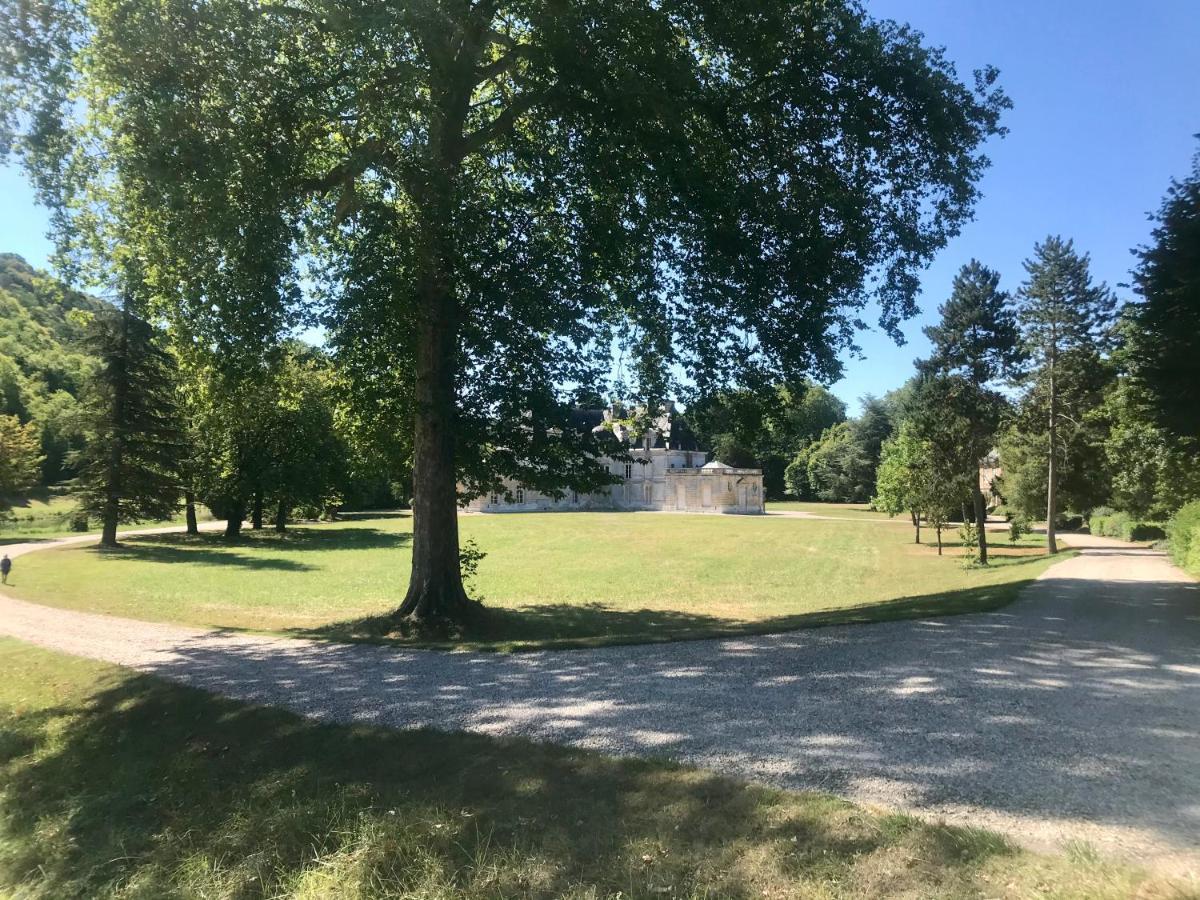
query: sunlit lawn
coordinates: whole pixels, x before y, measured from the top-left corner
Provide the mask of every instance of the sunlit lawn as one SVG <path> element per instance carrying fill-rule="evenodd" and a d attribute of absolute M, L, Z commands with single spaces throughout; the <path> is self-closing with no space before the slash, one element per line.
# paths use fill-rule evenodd
<path fill-rule="evenodd" d="M 77 498 L 69 495 L 54 495 L 38 498 L 27 498 L 16 502 L 6 515 L 0 515 L 0 546 L 32 540 L 43 540 L 79 534 L 71 528 L 71 520 L 78 506 Z M 161 522 L 148 522 L 141 525 L 128 527 L 155 527 L 184 523 L 184 517 L 182 509 L 178 515 L 169 520 Z M 202 521 L 211 519 L 211 514 L 201 506 L 198 510 L 198 518 Z M 98 530 L 99 526 L 94 520 L 90 523 L 92 530 Z"/>
<path fill-rule="evenodd" d="M 816 515 L 855 519 L 871 519 L 889 521 L 900 524 L 908 522 L 907 516 L 889 517 L 887 513 L 871 509 L 869 505 L 861 503 L 839 503 L 784 500 L 782 501 L 767 501 L 766 506 L 767 513 L 793 511 L 810 513 Z"/>
<path fill-rule="evenodd" d="M 998 551 L 993 567 L 965 571 L 960 561 L 912 543 L 912 529 L 866 522 L 816 521 L 792 518 L 600 513 L 552 513 L 461 517 L 461 532 L 486 551 L 474 589 L 490 611 L 485 623 L 466 639 L 507 646 L 644 641 L 950 613 L 993 608 L 1008 602 L 1047 565 L 1036 550 Z M 122 552 L 101 552 L 92 547 L 49 550 L 19 559 L 11 581 L 15 596 L 64 607 L 204 626 L 321 633 L 340 638 L 366 633 L 359 620 L 388 612 L 403 598 L 410 558 L 411 520 L 406 516 L 298 528 L 281 537 L 269 532 L 250 534 L 232 546 L 219 534 L 130 538 Z"/>
<path fill-rule="evenodd" d="M 671 763 L 606 757 L 592 752 L 473 735 L 314 724 L 287 713 L 235 703 L 147 676 L 0 640 L 0 896 L 38 900 L 133 898 L 305 898 L 316 900 L 399 898 L 725 898 L 1002 897 L 1117 898 L 1177 896 L 1135 870 L 1103 861 L 1086 848 L 1055 857 L 1030 854 L 987 831 L 939 826 L 860 808 L 826 796 L 774 790 Z"/>

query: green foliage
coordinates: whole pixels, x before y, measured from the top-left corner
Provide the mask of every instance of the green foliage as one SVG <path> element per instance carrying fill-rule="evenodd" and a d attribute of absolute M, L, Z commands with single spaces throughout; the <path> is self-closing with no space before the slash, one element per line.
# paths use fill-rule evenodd
<path fill-rule="evenodd" d="M 1151 413 L 1144 383 L 1138 379 L 1123 375 L 1112 386 L 1099 413 L 1108 429 L 1103 446 L 1105 466 L 1110 474 L 1111 504 L 1137 518 L 1164 519 L 1189 500 L 1200 498 L 1200 467 L 1195 463 L 1200 456 L 1200 439 L 1183 439 L 1161 426 Z M 1130 354 L 1126 350 L 1117 357 L 1123 363 L 1129 361 Z M 1131 335 L 1133 328 L 1125 327 L 1124 334 Z"/>
<path fill-rule="evenodd" d="M 1134 377 L 1146 396 L 1151 417 L 1156 423 L 1177 437 L 1190 441 L 1200 440 L 1200 396 L 1194 387 L 1200 383 L 1200 153 L 1194 159 L 1191 173 L 1185 180 L 1172 182 L 1155 219 L 1151 245 L 1140 248 L 1133 284 L 1143 300 L 1133 313 L 1136 324 L 1133 334 L 1132 350 Z"/>
<path fill-rule="evenodd" d="M 689 406 L 688 416 L 703 446 L 712 449 L 715 457 L 733 465 L 721 455 L 722 448 L 737 448 L 740 465 L 763 468 L 764 488 L 768 497 L 777 498 L 790 490 L 787 471 L 798 450 L 819 440 L 824 431 L 845 419 L 845 405 L 824 387 L 808 380 L 792 386 L 778 384 L 770 386 L 763 394 L 745 389 L 722 392 L 714 396 L 701 399 Z"/>
<path fill-rule="evenodd" d="M 1180 508 L 1170 519 L 1167 528 L 1171 558 L 1176 564 L 1200 579 L 1200 501 L 1193 501 Z"/>
<path fill-rule="evenodd" d="M 103 310 L 93 318 L 85 344 L 99 363 L 86 391 L 84 418 L 87 430 L 87 445 L 78 457 L 81 508 L 104 523 L 107 540 L 115 540 L 115 524 L 170 518 L 178 508 L 181 489 L 178 465 L 185 452 L 176 401 L 176 383 L 174 362 L 161 347 L 162 335 L 127 308 Z"/>
<path fill-rule="evenodd" d="M 979 545 L 979 532 L 977 526 L 970 522 L 963 522 L 958 529 L 958 536 L 963 550 L 961 558 L 962 565 L 967 568 L 979 565 L 981 561 L 981 553 Z"/>
<path fill-rule="evenodd" d="M 339 503 L 340 492 L 347 483 L 352 454 L 339 431 L 336 403 L 337 378 L 328 359 L 318 352 L 295 343 L 284 345 L 271 370 L 252 380 L 224 379 L 209 369 L 189 370 L 187 402 L 193 430 L 194 454 L 194 480 L 198 495 L 219 517 L 239 521 L 257 496 L 274 517 L 286 519 L 290 511 L 300 509 L 317 518 Z"/>
<path fill-rule="evenodd" d="M 1166 537 L 1167 533 L 1162 522 L 1151 522 L 1139 521 L 1127 513 L 1101 507 L 1091 512 L 1087 519 L 1090 534 L 1115 538 L 1126 541 L 1141 541 L 1158 540 Z"/>
<path fill-rule="evenodd" d="M 37 426 L 32 423 L 22 425 L 16 416 L 0 414 L 0 512 L 7 510 L 13 499 L 24 494 L 37 483 L 42 458 L 40 451 Z"/>
<path fill-rule="evenodd" d="M 940 322 L 923 330 L 934 350 L 927 366 L 936 371 L 962 375 L 979 387 L 1010 377 L 1022 361 L 1018 330 L 1014 311 L 1008 294 L 999 289 L 1000 274 L 971 259 L 955 277 L 950 298 L 939 306 Z"/>
<path fill-rule="evenodd" d="M 1108 497 L 1108 471 L 1104 463 L 1104 423 L 1099 411 L 1114 373 L 1111 363 L 1101 352 L 1111 344 L 1114 299 L 1105 285 L 1092 283 L 1089 257 L 1076 251 L 1071 241 L 1054 236 L 1035 246 L 1034 256 L 1024 263 L 1028 276 L 1019 293 L 1018 316 L 1024 345 L 1032 364 L 1022 379 L 1026 390 L 1002 442 L 1001 461 L 1005 471 L 1006 501 L 1029 517 L 1046 518 L 1049 504 L 1049 463 L 1052 457 L 1055 465 L 1053 520 L 1061 508 L 1090 509 Z"/>
<path fill-rule="evenodd" d="M 819 441 L 806 452 L 805 473 L 808 496 L 798 495 L 800 499 L 815 499 L 827 502 L 867 502 L 873 493 L 875 464 L 851 422 L 842 422 L 827 430 Z M 793 482 L 797 487 L 801 486 L 794 475 Z"/>
<path fill-rule="evenodd" d="M 1022 536 L 1032 533 L 1032 527 L 1028 519 L 1024 516 L 1020 514 L 1016 514 L 1009 519 L 1008 526 L 1008 531 L 1010 544 L 1015 545 L 1018 543 Z"/>
<path fill-rule="evenodd" d="M 81 448 L 84 439 L 78 400 L 96 362 L 81 344 L 89 318 L 107 307 L 102 302 L 68 289 L 56 280 L 32 268 L 19 255 L 0 253 L 0 388 L 0 414 L 18 416 L 22 422 L 35 422 L 44 458 L 38 483 L 48 485 L 72 477 L 75 473 L 70 461 L 73 452 Z"/>

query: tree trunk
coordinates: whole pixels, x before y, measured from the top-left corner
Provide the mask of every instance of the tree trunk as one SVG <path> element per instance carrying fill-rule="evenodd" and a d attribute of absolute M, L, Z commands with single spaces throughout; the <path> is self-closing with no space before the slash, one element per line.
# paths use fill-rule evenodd
<path fill-rule="evenodd" d="M 189 535 L 199 535 L 195 504 L 195 493 L 188 489 L 185 493 L 185 505 L 186 533 Z"/>
<path fill-rule="evenodd" d="M 286 528 L 288 513 L 289 511 L 287 505 L 282 501 L 280 501 L 276 510 L 275 523 L 275 531 L 281 533 L 285 532 Z"/>
<path fill-rule="evenodd" d="M 978 482 L 978 472 L 974 485 L 974 500 L 975 522 L 978 533 L 977 537 L 979 552 L 979 561 L 981 565 L 988 565 L 988 550 L 986 534 L 986 510 L 984 496 Z"/>
<path fill-rule="evenodd" d="M 941 525 L 936 526 L 937 544 L 937 549 L 939 557 L 943 555 L 942 534 L 942 529 Z"/>
<path fill-rule="evenodd" d="M 414 418 L 413 537 L 412 567 L 407 595 L 396 615 L 418 621 L 443 620 L 462 622 L 473 608 L 462 584 L 459 558 L 454 427 L 454 364 L 456 340 L 448 298 L 435 298 L 434 311 L 422 325 L 417 353 L 415 393 L 417 404 Z"/>
<path fill-rule="evenodd" d="M 1055 374 L 1056 350 L 1056 339 L 1052 334 L 1052 343 L 1048 358 L 1049 374 L 1049 412 L 1048 435 L 1049 451 L 1048 455 L 1047 508 L 1047 549 L 1050 554 L 1057 554 L 1057 550 L 1055 522 L 1057 514 L 1057 499 L 1056 495 L 1057 481 L 1056 461 L 1057 449 L 1057 390 Z"/>
<path fill-rule="evenodd" d="M 260 530 L 263 528 L 264 512 L 264 503 L 261 490 L 254 493 L 252 516 L 252 530 Z"/>
<path fill-rule="evenodd" d="M 914 511 L 910 513 L 915 530 L 915 543 L 920 545 L 920 515 Z"/>
<path fill-rule="evenodd" d="M 226 538 L 233 539 L 239 537 L 241 532 L 245 511 L 244 501 L 238 500 L 230 506 L 228 515 L 226 528 L 224 533 Z"/>

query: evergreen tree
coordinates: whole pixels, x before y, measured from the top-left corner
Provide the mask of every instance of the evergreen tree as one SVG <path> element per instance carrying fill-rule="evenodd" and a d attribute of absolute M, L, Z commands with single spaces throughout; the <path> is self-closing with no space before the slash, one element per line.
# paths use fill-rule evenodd
<path fill-rule="evenodd" d="M 1033 364 L 1025 377 L 1030 386 L 1025 405 L 1044 423 L 1035 431 L 1045 434 L 1047 545 L 1050 553 L 1057 553 L 1055 530 L 1058 511 L 1058 488 L 1069 442 L 1062 439 L 1064 427 L 1076 435 L 1083 429 L 1086 414 L 1101 403 L 1103 383 L 1096 384 L 1097 373 L 1103 370 L 1101 350 L 1108 336 L 1115 302 L 1105 284 L 1093 285 L 1088 254 L 1078 254 L 1072 242 L 1053 235 L 1035 247 L 1033 257 L 1025 262 L 1027 277 L 1019 293 L 1017 314 L 1024 346 Z"/>
<path fill-rule="evenodd" d="M 1152 244 L 1137 251 L 1139 263 L 1134 273 L 1133 285 L 1142 299 L 1134 314 L 1136 326 L 1131 343 L 1133 377 L 1158 423 L 1181 439 L 1200 440 L 1200 308 L 1200 154 L 1196 155 L 1189 178 L 1172 183 L 1156 217 Z"/>
<path fill-rule="evenodd" d="M 128 301 L 119 309 L 96 312 L 85 344 L 100 363 L 85 391 L 85 417 L 88 435 L 87 445 L 78 458 L 82 508 L 102 521 L 101 547 L 117 547 L 117 527 L 123 523 L 170 518 L 178 508 L 180 489 L 177 465 L 183 451 L 176 401 L 173 361 L 160 345 L 155 328 L 132 313 Z"/>
<path fill-rule="evenodd" d="M 955 277 L 950 298 L 939 307 L 941 322 L 924 330 L 934 349 L 927 367 L 933 371 L 965 378 L 972 389 L 959 392 L 958 398 L 967 405 L 962 411 L 969 423 L 969 470 L 974 518 L 977 525 L 979 562 L 987 566 L 986 505 L 979 479 L 979 462 L 994 446 L 1005 401 L 990 385 L 1013 375 L 1021 360 L 1018 328 L 1009 295 L 999 289 L 999 274 L 972 259 Z"/>

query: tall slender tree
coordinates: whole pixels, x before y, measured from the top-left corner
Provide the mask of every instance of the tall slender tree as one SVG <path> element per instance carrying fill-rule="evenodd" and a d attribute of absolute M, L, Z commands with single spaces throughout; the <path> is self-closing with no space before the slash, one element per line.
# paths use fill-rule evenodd
<path fill-rule="evenodd" d="M 457 502 L 508 477 L 548 490 L 600 481 L 602 445 L 570 427 L 566 386 L 592 386 L 611 364 L 614 344 L 625 345 L 635 399 L 653 405 L 683 372 L 703 395 L 725 386 L 833 377 L 867 300 L 877 299 L 888 332 L 914 312 L 918 272 L 970 214 L 986 159 L 980 151 L 1008 103 L 989 68 L 966 86 L 943 54 L 910 28 L 871 18 L 858 0 L 646 3 L 617 0 L 441 0 L 332 7 L 321 0 L 256 5 L 170 1 L 45 0 L 34 19 L 25 0 L 2 0 L 0 22 L 8 23 L 0 105 L 30 124 L 18 145 L 70 228 L 82 228 L 98 192 L 125 224 L 172 317 L 204 348 L 257 341 L 298 297 L 303 259 L 317 259 L 330 337 L 363 401 L 403 409 L 412 425 L 414 538 L 409 588 L 397 616 L 460 620 L 473 612 L 459 573 Z"/>
<path fill-rule="evenodd" d="M 969 477 L 978 544 L 979 563 L 987 566 L 986 505 L 979 479 L 979 462 L 994 447 L 1005 400 L 992 386 L 1015 375 L 1022 358 L 1020 337 L 1012 304 L 1008 294 L 999 289 L 1000 274 L 971 259 L 955 277 L 950 298 L 939 307 L 941 318 L 938 324 L 924 330 L 934 349 L 927 367 L 942 374 L 962 376 L 970 386 L 970 390 L 960 392 L 959 397 L 965 407 L 962 411 L 969 424 Z"/>
<path fill-rule="evenodd" d="M 22 424 L 17 416 L 0 415 L 0 515 L 6 513 L 14 499 L 18 498 L 35 485 L 39 481 L 40 468 L 44 458 L 40 451 L 41 440 L 38 427 L 32 422 Z"/>
<path fill-rule="evenodd" d="M 1060 432 L 1063 427 L 1081 428 L 1085 413 L 1103 398 L 1092 382 L 1101 365 L 1101 353 L 1109 338 L 1116 302 L 1106 285 L 1092 283 L 1089 255 L 1076 252 L 1072 241 L 1053 235 L 1035 246 L 1034 255 L 1025 262 L 1027 277 L 1019 292 L 1017 314 L 1024 345 L 1033 364 L 1025 376 L 1030 389 L 1028 398 L 1040 409 L 1045 435 L 1047 546 L 1050 553 L 1057 553 L 1056 520 L 1059 511 L 1057 493 L 1065 448 Z"/>
<path fill-rule="evenodd" d="M 161 337 L 150 324 L 133 314 L 128 299 L 119 309 L 96 313 L 85 344 L 100 362 L 86 392 L 85 413 L 88 441 L 79 458 L 81 507 L 102 521 L 101 547 L 116 547 L 118 524 L 169 518 L 178 508 L 181 486 L 177 466 L 183 451 L 171 357 L 160 346 Z"/>

